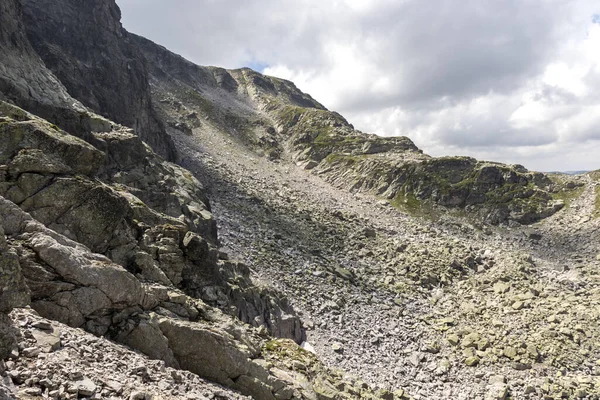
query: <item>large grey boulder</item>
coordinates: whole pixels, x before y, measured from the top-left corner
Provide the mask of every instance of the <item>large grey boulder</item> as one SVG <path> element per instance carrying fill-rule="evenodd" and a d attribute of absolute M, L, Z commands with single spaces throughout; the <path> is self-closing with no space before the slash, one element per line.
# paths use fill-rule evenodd
<path fill-rule="evenodd" d="M 12 237 L 13 243 L 23 260 L 23 273 L 33 290 L 32 307 L 47 317 L 75 326 L 99 326 L 100 333 L 105 332 L 110 325 L 110 319 L 102 318 L 110 315 L 116 311 L 140 305 L 144 295 L 140 282 L 123 268 L 113 263 L 107 258 L 98 254 L 91 253 L 89 249 L 58 234 L 44 226 L 7 199 L 0 197 L 0 218 L 6 234 Z"/>

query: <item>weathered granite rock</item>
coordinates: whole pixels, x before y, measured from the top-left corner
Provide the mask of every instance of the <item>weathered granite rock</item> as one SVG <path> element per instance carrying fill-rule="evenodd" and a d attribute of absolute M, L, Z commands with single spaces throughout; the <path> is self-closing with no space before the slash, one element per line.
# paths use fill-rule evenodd
<path fill-rule="evenodd" d="M 5 0 L 0 5 L 0 46 L 3 56 L 0 65 L 0 92 L 6 99 L 14 101 L 33 112 L 46 115 L 53 108 L 63 110 L 73 115 L 73 111 L 84 111 L 83 106 L 71 98 L 62 84 L 46 67 L 29 42 L 22 19 L 22 8 L 19 0 Z"/>
<path fill-rule="evenodd" d="M 3 227 L 3 218 L 0 216 L 0 313 L 7 313 L 14 308 L 26 306 L 30 300 L 30 294 L 29 289 L 26 285 L 24 279 L 16 252 L 8 247 L 5 237 L 5 233 Z"/>
<path fill-rule="evenodd" d="M 35 263 L 30 256 L 28 262 L 23 263 L 23 273 L 33 288 L 32 299 L 32 307 L 42 314 L 73 326 L 82 326 L 90 319 L 100 320 L 116 310 L 120 310 L 140 304 L 144 295 L 139 281 L 124 269 L 103 256 L 91 253 L 88 249 L 54 232 L 35 220 L 13 203 L 0 197 L 0 216 L 6 234 L 11 236 L 23 258 L 27 254 L 35 255 Z M 105 325 L 104 332 L 109 327 Z"/>
<path fill-rule="evenodd" d="M 130 331 L 125 334 L 118 337 L 119 342 L 138 350 L 152 358 L 164 361 L 167 366 L 172 367 L 179 368 L 179 364 L 175 358 L 173 352 L 169 346 L 169 340 L 163 335 L 159 326 L 158 319 L 154 314 L 148 319 L 142 319 L 138 320 L 136 326 Z"/>
<path fill-rule="evenodd" d="M 0 216 L 0 360 L 5 359 L 16 345 L 15 329 L 12 327 L 12 323 L 6 314 L 14 308 L 26 306 L 30 300 L 30 293 L 22 273 L 17 254 L 7 245 L 3 228 L 3 218 Z"/>

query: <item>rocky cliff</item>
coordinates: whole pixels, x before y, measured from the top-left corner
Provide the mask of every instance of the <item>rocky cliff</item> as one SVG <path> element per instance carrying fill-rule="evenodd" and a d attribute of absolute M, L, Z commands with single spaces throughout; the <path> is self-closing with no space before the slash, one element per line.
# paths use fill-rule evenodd
<path fill-rule="evenodd" d="M 129 35 L 122 27 L 120 21 L 120 10 L 114 1 L 75 2 L 66 0 L 61 2 L 51 1 L 22 1 L 24 25 L 29 41 L 46 66 L 60 81 L 66 88 L 71 96 L 103 116 L 134 129 L 138 136 L 152 147 L 155 152 L 170 160 L 175 160 L 174 148 L 154 110 L 148 84 L 148 76 L 142 56 L 136 47 L 130 42 Z"/>

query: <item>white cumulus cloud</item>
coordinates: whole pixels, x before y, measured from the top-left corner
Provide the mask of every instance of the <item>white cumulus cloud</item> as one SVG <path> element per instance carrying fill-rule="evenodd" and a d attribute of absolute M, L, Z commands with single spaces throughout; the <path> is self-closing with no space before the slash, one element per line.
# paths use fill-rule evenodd
<path fill-rule="evenodd" d="M 123 21 L 126 28 L 161 44 L 199 64 L 224 66 L 230 68 L 249 66 L 292 81 L 330 109 L 340 112 L 359 129 L 383 135 L 408 135 L 429 155 L 459 154 L 520 164 L 539 170 L 572 170 L 600 168 L 600 33 L 600 5 L 591 0 L 456 0 L 334 0 L 327 2 L 316 0 L 181 0 L 170 2 L 155 0 L 117 0 L 123 12 Z"/>

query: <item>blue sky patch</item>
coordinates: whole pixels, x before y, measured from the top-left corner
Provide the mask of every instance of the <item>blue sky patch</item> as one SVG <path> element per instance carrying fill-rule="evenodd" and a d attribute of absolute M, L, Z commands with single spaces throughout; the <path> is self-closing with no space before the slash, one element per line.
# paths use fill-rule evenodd
<path fill-rule="evenodd" d="M 268 64 L 256 61 L 251 61 L 253 62 L 248 62 L 250 63 L 246 66 L 258 72 L 262 73 L 265 69 L 269 67 L 269 65 Z"/>
<path fill-rule="evenodd" d="M 592 22 L 595 24 L 600 24 L 600 14 L 594 14 L 592 17 Z"/>

